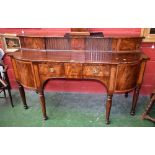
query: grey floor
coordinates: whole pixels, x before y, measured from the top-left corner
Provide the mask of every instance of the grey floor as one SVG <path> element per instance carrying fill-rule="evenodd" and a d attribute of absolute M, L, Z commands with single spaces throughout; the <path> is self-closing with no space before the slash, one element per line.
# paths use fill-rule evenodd
<path fill-rule="evenodd" d="M 13 90 L 12 92 L 13 100 L 15 107 L 11 108 L 9 99 L 5 100 L 6 99 L 0 99 L 0 126 L 37 126 L 44 127 L 49 126 L 53 127 L 55 126 L 62 127 L 60 126 L 69 127 L 100 127 L 105 126 L 112 127 L 110 126 L 123 127 L 138 127 L 143 126 L 141 127 L 149 126 L 147 127 L 155 126 L 155 124 L 149 121 L 141 119 L 141 116 L 145 109 L 146 105 L 149 100 L 149 96 L 140 96 L 139 98 L 135 116 L 129 115 L 130 111 L 132 99 L 132 95 L 129 94 L 129 98 L 124 98 L 124 94 L 120 95 L 113 95 L 113 104 L 111 110 L 110 121 L 110 125 L 105 125 L 105 112 L 106 94 L 90 94 L 59 92 L 45 92 L 46 103 L 47 109 L 47 114 L 49 118 L 47 121 L 42 120 L 42 114 L 38 95 L 32 91 L 26 91 L 27 103 L 30 109 L 24 110 L 21 99 L 18 90 Z M 153 108 L 152 114 L 154 115 L 155 112 Z"/>

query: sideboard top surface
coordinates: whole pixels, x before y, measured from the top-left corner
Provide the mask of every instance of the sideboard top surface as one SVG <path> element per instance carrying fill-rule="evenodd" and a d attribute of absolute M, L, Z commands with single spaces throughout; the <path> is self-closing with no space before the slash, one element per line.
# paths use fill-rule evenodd
<path fill-rule="evenodd" d="M 35 62 L 41 61 L 50 62 L 64 62 L 87 63 L 106 63 L 110 64 L 129 63 L 137 62 L 141 61 L 142 57 L 144 54 L 138 50 L 133 52 L 129 51 L 120 52 L 104 51 L 97 51 L 79 50 L 65 50 L 67 51 L 61 50 L 22 50 L 22 49 L 15 52 L 8 54 L 18 60 L 19 60 Z"/>

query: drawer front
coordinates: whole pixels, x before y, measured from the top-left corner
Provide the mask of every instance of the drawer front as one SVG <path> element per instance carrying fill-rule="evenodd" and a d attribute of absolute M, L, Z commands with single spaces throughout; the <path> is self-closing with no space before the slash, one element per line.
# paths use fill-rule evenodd
<path fill-rule="evenodd" d="M 100 77 L 109 76 L 110 72 L 110 67 L 107 65 L 100 64 L 96 65 L 92 64 L 87 64 L 83 66 L 83 76 L 88 77 Z"/>
<path fill-rule="evenodd" d="M 65 65 L 65 76 L 68 78 L 81 78 L 82 76 L 82 64 L 74 63 L 67 63 L 63 64 Z"/>
<path fill-rule="evenodd" d="M 43 75 L 54 77 L 63 77 L 64 75 L 64 67 L 63 63 L 49 63 L 45 64 L 39 64 L 39 72 L 42 76 Z"/>

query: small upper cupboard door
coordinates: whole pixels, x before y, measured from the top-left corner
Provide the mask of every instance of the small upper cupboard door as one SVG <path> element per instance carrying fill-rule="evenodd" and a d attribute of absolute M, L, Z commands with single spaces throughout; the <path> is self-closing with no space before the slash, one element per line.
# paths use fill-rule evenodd
<path fill-rule="evenodd" d="M 23 48 L 38 49 L 45 49 L 45 42 L 44 38 L 43 38 L 39 37 L 41 38 L 37 37 L 28 37 L 22 36 L 24 37 L 20 36 L 21 47 Z"/>
<path fill-rule="evenodd" d="M 125 51 L 130 50 L 128 51 L 134 50 L 138 50 L 140 47 L 140 43 L 141 45 L 142 38 L 124 38 L 120 39 L 120 42 L 118 47 L 118 51 Z"/>

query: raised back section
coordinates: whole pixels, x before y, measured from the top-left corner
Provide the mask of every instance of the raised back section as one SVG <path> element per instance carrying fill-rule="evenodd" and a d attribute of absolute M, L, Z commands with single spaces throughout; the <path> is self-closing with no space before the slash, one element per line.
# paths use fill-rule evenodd
<path fill-rule="evenodd" d="M 112 38 L 103 38 L 93 37 L 90 37 L 86 38 L 86 50 L 90 50 L 101 51 L 99 50 L 106 51 L 111 51 L 112 49 Z"/>
<path fill-rule="evenodd" d="M 68 36 L 62 37 L 42 36 L 36 36 L 28 35 L 30 36 L 23 35 L 19 35 L 20 40 L 22 49 L 23 48 L 34 49 L 56 50 L 80 50 L 107 51 L 130 51 L 139 50 L 142 39 L 142 37 L 108 37 L 80 36 Z"/>
<path fill-rule="evenodd" d="M 50 49 L 61 50 L 69 50 L 69 40 L 67 38 L 63 37 L 48 37 L 50 38 L 45 38 L 45 43 L 46 49 Z"/>

